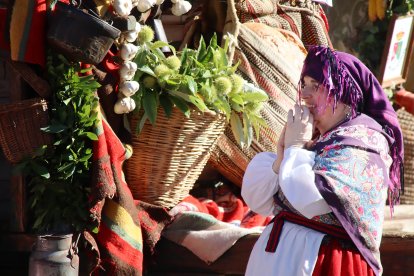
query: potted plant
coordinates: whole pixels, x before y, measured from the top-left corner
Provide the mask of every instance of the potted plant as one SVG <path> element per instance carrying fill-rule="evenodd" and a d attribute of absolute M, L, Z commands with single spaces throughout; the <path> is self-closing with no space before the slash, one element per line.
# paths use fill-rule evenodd
<path fill-rule="evenodd" d="M 180 54 L 168 43 L 157 41 L 153 42 L 154 34 L 151 28 L 147 26 L 142 28 L 138 36 L 138 48 L 134 61 L 138 65 L 133 79 L 140 84 L 137 92 L 131 96 L 137 106 L 130 119 L 133 134 L 132 144 L 135 154 L 126 163 L 127 179 L 134 196 L 142 200 L 168 207 L 172 207 L 187 195 L 208 160 L 211 150 L 229 122 L 237 142 L 242 146 L 250 146 L 254 133 L 259 134 L 258 129 L 266 124 L 259 113 L 263 103 L 269 98 L 265 92 L 246 82 L 236 71 L 238 64 L 233 65 L 227 56 L 229 44 L 227 39 L 223 47 L 219 46 L 215 33 L 207 45 L 202 37 L 197 49 L 185 48 Z M 169 47 L 173 55 L 167 56 L 161 51 L 161 47 Z"/>
<path fill-rule="evenodd" d="M 41 267 L 46 261 L 46 255 L 35 251 L 56 250 L 63 252 L 61 265 L 73 267 L 73 261 L 67 262 L 68 250 L 71 254 L 71 258 L 75 258 L 72 239 L 77 239 L 76 234 L 86 230 L 93 231 L 96 226 L 90 216 L 88 198 L 90 193 L 92 153 L 92 141 L 98 139 L 94 131 L 97 119 L 98 98 L 94 94 L 99 85 L 92 76 L 81 76 L 85 71 L 80 68 L 79 63 L 72 63 L 68 61 L 61 55 L 49 54 L 47 62 L 48 79 L 53 92 L 53 96 L 49 103 L 50 117 L 50 125 L 41 129 L 52 136 L 52 145 L 43 146 L 37 151 L 35 156 L 24 160 L 20 163 L 18 169 L 22 170 L 28 177 L 29 181 L 28 185 L 29 191 L 28 197 L 32 231 L 38 235 L 38 242 L 34 249 L 30 262 L 30 268 L 39 272 L 51 267 Z M 70 248 L 61 249 L 62 244 Z M 67 267 L 71 272 L 77 273 Z"/>

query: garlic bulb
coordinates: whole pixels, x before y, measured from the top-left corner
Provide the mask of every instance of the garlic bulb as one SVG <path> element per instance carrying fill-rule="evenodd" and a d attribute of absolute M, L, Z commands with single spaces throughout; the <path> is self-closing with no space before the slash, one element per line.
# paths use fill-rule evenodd
<path fill-rule="evenodd" d="M 125 40 L 130 43 L 135 42 L 142 27 L 137 21 L 135 28 L 135 30 L 130 31 L 123 33 Z"/>
<path fill-rule="evenodd" d="M 164 1 L 165 0 L 156 0 L 156 5 L 161 5 Z"/>
<path fill-rule="evenodd" d="M 148 10 L 153 7 L 156 3 L 156 0 L 139 0 L 138 4 L 137 2 L 137 7 L 138 11 L 143 12 L 147 11 Z"/>
<path fill-rule="evenodd" d="M 117 114 L 123 114 L 128 113 L 134 110 L 136 106 L 135 102 L 132 98 L 128 97 L 126 97 L 121 99 L 120 99 L 115 103 L 114 108 L 114 112 Z"/>
<path fill-rule="evenodd" d="M 124 61 L 128 61 L 133 59 L 135 56 L 139 48 L 135 45 L 130 43 L 125 43 L 127 44 L 123 44 L 120 51 L 120 56 Z"/>
<path fill-rule="evenodd" d="M 126 82 L 122 82 L 119 86 L 119 92 L 121 92 L 124 96 L 129 97 L 130 97 L 133 95 L 138 91 L 139 87 L 139 83 L 136 81 L 124 81 Z"/>
<path fill-rule="evenodd" d="M 171 0 L 171 3 L 175 4 L 176 3 L 180 1 L 183 1 L 181 0 Z"/>
<path fill-rule="evenodd" d="M 121 81 L 130 80 L 133 78 L 137 69 L 137 64 L 131 61 L 125 61 L 121 66 L 119 70 L 119 74 Z"/>
<path fill-rule="evenodd" d="M 116 13 L 121 16 L 128 16 L 130 13 L 133 7 L 132 2 L 131 0 L 113 0 L 113 1 L 112 5 Z"/>
<path fill-rule="evenodd" d="M 180 16 L 186 13 L 191 10 L 192 4 L 187 1 L 178 1 L 172 6 L 171 11 L 175 16 Z"/>

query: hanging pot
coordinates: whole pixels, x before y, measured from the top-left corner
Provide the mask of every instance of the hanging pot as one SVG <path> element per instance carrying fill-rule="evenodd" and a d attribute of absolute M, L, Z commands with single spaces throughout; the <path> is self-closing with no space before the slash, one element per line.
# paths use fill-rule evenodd
<path fill-rule="evenodd" d="M 48 23 L 47 40 L 49 45 L 58 52 L 63 54 L 70 60 L 83 62 L 98 65 L 103 59 L 112 45 L 115 39 L 119 37 L 121 31 L 99 18 L 83 11 L 71 5 L 68 5 L 61 2 L 57 2 L 54 9 L 48 14 Z"/>

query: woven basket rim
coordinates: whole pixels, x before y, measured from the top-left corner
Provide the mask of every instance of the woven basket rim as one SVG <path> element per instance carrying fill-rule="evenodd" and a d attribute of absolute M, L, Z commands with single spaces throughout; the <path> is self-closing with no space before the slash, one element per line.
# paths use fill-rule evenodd
<path fill-rule="evenodd" d="M 34 98 L 30 99 L 27 99 L 16 102 L 6 103 L 0 104 L 0 115 L 13 111 L 17 111 L 35 107 L 40 105 L 42 106 L 46 106 L 47 108 L 47 102 L 45 99 L 41 98 Z"/>

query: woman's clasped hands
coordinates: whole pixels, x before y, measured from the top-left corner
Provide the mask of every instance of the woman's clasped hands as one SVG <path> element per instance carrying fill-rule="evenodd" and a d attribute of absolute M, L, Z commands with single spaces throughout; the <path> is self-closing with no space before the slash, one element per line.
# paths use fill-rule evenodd
<path fill-rule="evenodd" d="M 309 108 L 305 106 L 300 106 L 297 104 L 295 104 L 294 109 L 289 110 L 288 115 L 287 122 L 279 138 L 277 149 L 277 158 L 272 167 L 275 173 L 279 173 L 279 169 L 284 156 L 284 150 L 289 147 L 293 146 L 302 148 L 306 146 L 310 142 L 312 138 L 314 126 L 313 116 L 310 112 Z"/>
<path fill-rule="evenodd" d="M 311 141 L 314 127 L 313 124 L 314 123 L 313 116 L 310 112 L 309 108 L 305 106 L 301 106 L 295 103 L 294 109 L 289 109 L 287 120 L 284 141 L 284 145 L 286 149 L 293 146 L 296 147 L 304 148 L 307 143 Z"/>

